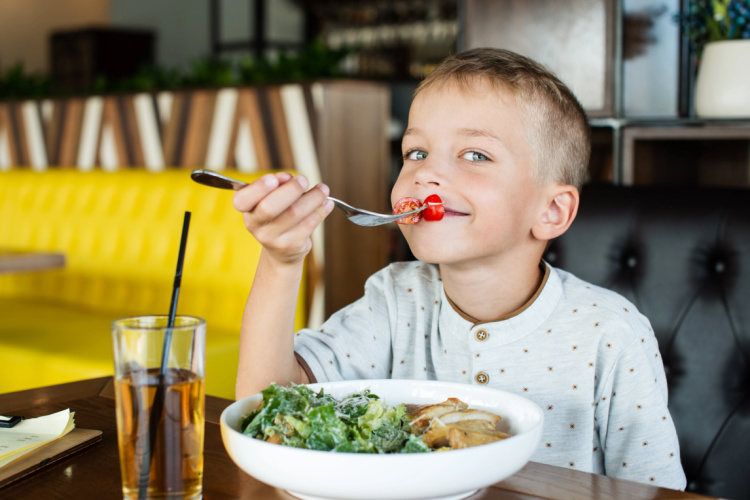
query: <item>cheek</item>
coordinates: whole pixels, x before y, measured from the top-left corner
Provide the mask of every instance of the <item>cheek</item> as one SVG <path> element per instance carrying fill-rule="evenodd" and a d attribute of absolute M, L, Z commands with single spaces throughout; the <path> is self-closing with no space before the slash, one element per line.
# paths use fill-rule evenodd
<path fill-rule="evenodd" d="M 409 195 L 407 187 L 409 182 L 406 180 L 402 169 L 402 172 L 397 179 L 392 189 L 391 194 L 391 205 L 395 206 L 396 202 L 401 199 Z"/>
<path fill-rule="evenodd" d="M 497 234 L 517 226 L 521 223 L 520 219 L 522 208 L 525 204 L 523 197 L 517 197 L 516 193 L 508 191 L 502 193 L 492 190 L 482 190 L 481 194 L 477 194 L 472 204 L 478 226 L 483 228 L 489 234 Z"/>

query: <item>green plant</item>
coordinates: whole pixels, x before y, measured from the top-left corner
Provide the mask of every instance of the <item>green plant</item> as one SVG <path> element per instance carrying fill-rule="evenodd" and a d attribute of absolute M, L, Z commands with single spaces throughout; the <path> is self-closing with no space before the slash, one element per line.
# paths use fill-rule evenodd
<path fill-rule="evenodd" d="M 36 72 L 30 73 L 26 73 L 22 63 L 17 63 L 9 68 L 3 75 L 0 75 L 0 99 L 26 98 L 29 97 L 41 97 L 49 94 L 50 84 L 50 79 L 46 76 Z"/>
<path fill-rule="evenodd" d="M 320 41 L 315 41 L 295 52 L 280 50 L 275 54 L 259 58 L 245 58 L 234 64 L 227 60 L 206 56 L 193 61 L 186 70 L 156 66 L 143 67 L 135 76 L 115 81 L 100 76 L 96 78 L 90 88 L 75 91 L 55 89 L 52 80 L 44 75 L 26 72 L 20 63 L 10 68 L 4 76 L 0 74 L 0 100 L 47 97 L 51 95 L 62 96 L 81 94 L 103 94 L 117 92 L 150 92 L 162 90 L 177 90 L 187 88 L 204 88 L 250 84 L 300 81 L 343 76 L 338 68 L 347 51 L 329 49 Z"/>
<path fill-rule="evenodd" d="M 176 69 L 159 66 L 144 66 L 132 77 L 112 82 L 103 77 L 96 78 L 92 91 L 96 93 L 117 92 L 146 92 L 161 89 L 178 89 L 184 87 L 184 75 Z"/>
<path fill-rule="evenodd" d="M 209 57 L 204 57 L 194 61 L 191 65 L 189 72 L 183 78 L 183 86 L 192 87 L 230 86 L 237 83 L 235 72 L 230 62 L 220 59 L 216 59 Z"/>
<path fill-rule="evenodd" d="M 687 12 L 678 15 L 677 19 L 681 26 L 683 34 L 688 37 L 691 48 L 696 54 L 700 54 L 705 44 L 710 42 L 735 39 L 750 39 L 750 0 L 690 0 Z"/>
<path fill-rule="evenodd" d="M 344 50 L 330 50 L 320 41 L 316 41 L 302 48 L 298 53 L 293 53 L 283 50 L 278 51 L 275 56 L 258 59 L 245 58 L 237 65 L 237 74 L 239 82 L 244 84 L 261 83 L 276 81 L 296 81 L 308 79 L 338 77 L 343 76 L 338 66 L 348 52 Z"/>

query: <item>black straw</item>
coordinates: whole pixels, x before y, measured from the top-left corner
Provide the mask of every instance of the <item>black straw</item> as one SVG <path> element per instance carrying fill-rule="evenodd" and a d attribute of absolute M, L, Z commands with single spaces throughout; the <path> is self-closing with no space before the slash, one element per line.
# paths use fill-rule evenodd
<path fill-rule="evenodd" d="M 166 387 L 165 380 L 172 334 L 172 329 L 174 325 L 181 283 L 183 265 L 191 212 L 185 211 L 182 232 L 170 306 L 167 329 L 165 334 L 157 387 L 150 416 L 148 441 L 144 447 L 144 454 L 141 466 L 139 489 L 139 500 L 145 500 L 147 495 L 148 482 L 150 474 L 150 468 L 153 456 L 158 426 L 163 410 Z"/>

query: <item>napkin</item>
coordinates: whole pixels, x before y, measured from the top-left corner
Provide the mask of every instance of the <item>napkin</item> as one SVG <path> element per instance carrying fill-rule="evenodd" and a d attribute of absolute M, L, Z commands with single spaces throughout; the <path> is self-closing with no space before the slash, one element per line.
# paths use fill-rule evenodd
<path fill-rule="evenodd" d="M 1 467 L 26 454 L 54 440 L 64 436 L 74 429 L 75 425 L 74 420 L 75 413 L 67 409 L 56 413 L 41 417 L 22 420 L 12 428 L 0 428 L 0 467 Z"/>

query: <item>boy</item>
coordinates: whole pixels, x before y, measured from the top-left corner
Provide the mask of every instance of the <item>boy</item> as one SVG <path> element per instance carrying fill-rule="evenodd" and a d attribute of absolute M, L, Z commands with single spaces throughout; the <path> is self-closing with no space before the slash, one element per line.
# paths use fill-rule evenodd
<path fill-rule="evenodd" d="M 310 233 L 332 210 L 324 184 L 308 191 L 305 179 L 284 174 L 268 175 L 234 195 L 247 227 L 264 246 L 243 320 L 237 398 L 257 392 L 273 381 L 281 383 L 374 378 L 434 379 L 487 385 L 517 393 L 534 400 L 545 412 L 544 437 L 532 460 L 679 489 L 685 486 L 675 430 L 667 409 L 666 382 L 656 340 L 646 318 L 621 296 L 588 284 L 541 261 L 547 242 L 565 232 L 575 218 L 590 151 L 587 117 L 572 93 L 545 68 L 519 55 L 504 50 L 476 49 L 447 58 L 416 90 L 403 143 L 404 166 L 392 191 L 391 202 L 437 194 L 444 201 L 444 219 L 399 226 L 419 261 L 393 264 L 367 279 L 364 297 L 333 315 L 319 331 L 305 330 L 292 335 L 296 295 L 302 272 L 302 260 L 310 249 Z"/>

